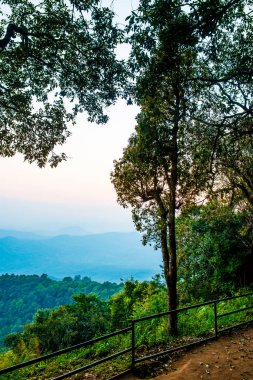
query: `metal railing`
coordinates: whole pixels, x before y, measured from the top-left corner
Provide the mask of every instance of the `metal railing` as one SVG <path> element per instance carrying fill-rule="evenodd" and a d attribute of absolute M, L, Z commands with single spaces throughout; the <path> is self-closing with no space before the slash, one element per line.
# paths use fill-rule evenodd
<path fill-rule="evenodd" d="M 221 302 L 225 302 L 239 298 L 252 296 L 253 292 L 237 296 L 214 300 L 190 306 L 181 308 L 174 310 L 148 316 L 139 318 L 132 321 L 132 331 L 135 332 L 135 325 L 138 323 L 146 320 L 168 316 L 173 313 L 178 313 L 190 310 L 209 305 L 213 305 L 214 314 L 213 325 L 214 335 L 210 336 L 206 338 L 202 338 L 191 343 L 186 344 L 171 348 L 170 349 L 139 358 L 135 358 L 135 346 L 132 347 L 132 367 L 134 368 L 135 364 L 139 363 L 143 361 L 174 352 L 185 348 L 189 348 L 195 345 L 217 338 L 219 333 L 221 333 L 246 324 L 253 321 L 253 315 L 251 319 L 246 321 L 226 328 L 218 329 L 218 319 L 230 315 L 248 310 L 253 308 L 253 301 L 251 306 L 231 311 L 226 313 L 220 314 L 217 313 L 217 305 Z"/>
<path fill-rule="evenodd" d="M 183 349 L 217 338 L 220 333 L 253 321 L 253 314 L 251 319 L 235 325 L 220 329 L 218 327 L 218 320 L 227 316 L 253 309 L 253 301 L 252 305 L 220 314 L 218 314 L 217 305 L 222 302 L 225 302 L 239 298 L 252 296 L 253 292 L 241 295 L 214 300 L 174 310 L 147 316 L 132 320 L 131 322 L 131 326 L 97 338 L 45 355 L 4 369 L 0 370 L 0 376 L 32 365 L 46 360 L 55 357 L 68 353 L 81 348 L 87 347 L 115 336 L 131 332 L 131 347 L 125 349 L 95 361 L 89 364 L 54 378 L 53 380 L 61 380 L 87 370 L 98 365 L 131 352 L 131 367 L 129 367 L 125 373 L 133 369 L 139 363 L 146 360 L 171 353 Z M 136 357 L 136 350 L 138 347 L 136 344 L 136 325 L 141 322 L 166 316 L 168 316 L 173 313 L 178 313 L 209 305 L 213 305 L 214 316 L 213 321 L 213 327 L 214 335 L 183 345 L 178 346 L 146 356 L 140 357 Z"/>

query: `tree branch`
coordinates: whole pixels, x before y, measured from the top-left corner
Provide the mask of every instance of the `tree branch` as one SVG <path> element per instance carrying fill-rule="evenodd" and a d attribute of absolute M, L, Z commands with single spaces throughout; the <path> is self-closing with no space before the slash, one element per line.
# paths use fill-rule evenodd
<path fill-rule="evenodd" d="M 0 48 L 5 49 L 10 42 L 12 38 L 15 38 L 15 33 L 19 33 L 25 38 L 26 46 L 28 42 L 28 33 L 24 28 L 16 26 L 15 24 L 11 23 L 7 26 L 6 33 L 3 39 L 0 40 Z"/>

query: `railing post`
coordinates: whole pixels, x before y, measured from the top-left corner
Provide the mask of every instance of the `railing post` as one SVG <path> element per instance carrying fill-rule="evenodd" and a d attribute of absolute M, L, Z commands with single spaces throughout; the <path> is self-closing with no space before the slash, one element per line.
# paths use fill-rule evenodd
<path fill-rule="evenodd" d="M 218 331 L 217 316 L 217 303 L 218 302 L 214 301 L 214 323 L 215 337 L 219 336 L 218 335 Z"/>
<path fill-rule="evenodd" d="M 132 363 L 131 367 L 133 371 L 135 367 L 135 323 L 133 319 L 131 323 L 132 330 L 131 328 L 132 336 Z"/>

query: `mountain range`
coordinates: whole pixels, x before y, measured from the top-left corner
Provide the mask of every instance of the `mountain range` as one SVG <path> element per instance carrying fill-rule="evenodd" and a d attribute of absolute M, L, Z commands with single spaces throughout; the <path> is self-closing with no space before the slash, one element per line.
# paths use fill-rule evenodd
<path fill-rule="evenodd" d="M 21 274 L 40 274 L 45 273 L 54 278 L 59 279 L 69 276 L 79 275 L 88 276 L 97 281 L 111 281 L 120 282 L 120 278 L 127 279 L 133 277 L 140 280 L 151 279 L 152 276 L 161 271 L 161 255 L 159 251 L 155 251 L 152 247 L 141 245 L 141 236 L 135 232 L 124 233 L 116 232 L 78 236 L 62 235 L 51 237 L 42 236 L 27 232 L 4 230 L 0 230 L 0 274 L 8 273 Z"/>

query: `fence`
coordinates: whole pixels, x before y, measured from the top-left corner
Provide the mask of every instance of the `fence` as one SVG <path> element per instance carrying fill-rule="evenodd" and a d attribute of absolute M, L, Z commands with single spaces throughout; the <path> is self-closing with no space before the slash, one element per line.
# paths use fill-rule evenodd
<path fill-rule="evenodd" d="M 253 292 L 241 295 L 214 300 L 203 303 L 174 310 L 152 315 L 132 320 L 131 322 L 131 326 L 103 336 L 57 351 L 7 368 L 0 370 L 0 376 L 43 361 L 55 357 L 68 353 L 81 348 L 87 347 L 115 336 L 125 334 L 131 332 L 131 347 L 125 349 L 93 362 L 87 365 L 61 375 L 52 380 L 61 380 L 87 370 L 100 364 L 131 352 L 131 367 L 126 372 L 130 371 L 132 369 L 139 363 L 146 360 L 174 352 L 213 339 L 217 338 L 218 334 L 253 321 L 253 318 L 245 322 L 239 323 L 235 325 L 220 329 L 218 327 L 218 320 L 230 315 L 243 312 L 248 310 L 253 309 L 253 303 L 249 306 L 227 312 L 218 315 L 218 304 L 222 302 L 227 302 L 238 298 L 249 297 L 253 295 Z M 213 335 L 206 338 L 202 338 L 188 344 L 178 346 L 146 356 L 140 357 L 136 357 L 136 351 L 137 347 L 135 339 L 136 337 L 136 326 L 141 322 L 167 316 L 173 313 L 177 313 L 178 314 L 190 310 L 196 309 L 207 305 L 213 305 Z"/>

